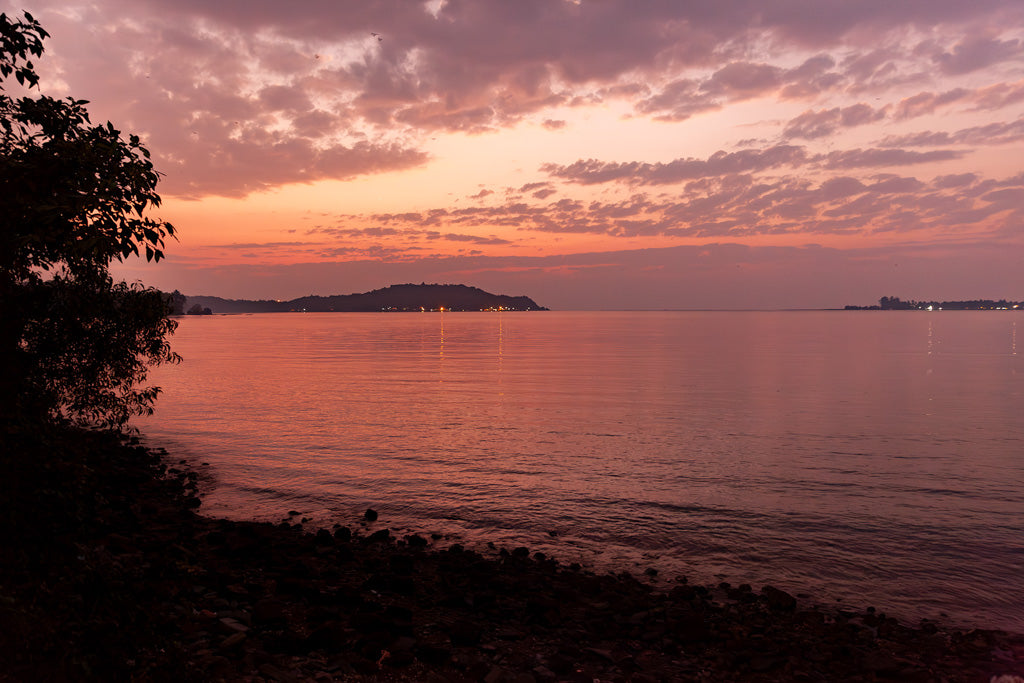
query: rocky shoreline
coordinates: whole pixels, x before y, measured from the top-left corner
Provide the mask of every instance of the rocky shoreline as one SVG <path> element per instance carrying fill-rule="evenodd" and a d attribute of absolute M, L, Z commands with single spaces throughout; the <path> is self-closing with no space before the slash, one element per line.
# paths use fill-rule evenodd
<path fill-rule="evenodd" d="M 1024 635 L 991 630 L 956 631 L 928 621 L 912 628 L 870 608 L 866 612 L 806 610 L 789 594 L 771 587 L 690 585 L 680 578 L 663 591 L 630 575 L 597 575 L 523 548 L 502 549 L 490 558 L 456 545 L 436 550 L 434 538 L 413 534 L 395 538 L 380 519 L 370 534 L 362 524 L 305 530 L 300 525 L 226 521 L 201 516 L 195 474 L 138 445 L 109 434 L 30 430 L 8 425 L 3 433 L 0 562 L 0 680 L 307 681 L 384 680 L 517 682 L 566 681 L 989 681 L 1024 676 Z"/>

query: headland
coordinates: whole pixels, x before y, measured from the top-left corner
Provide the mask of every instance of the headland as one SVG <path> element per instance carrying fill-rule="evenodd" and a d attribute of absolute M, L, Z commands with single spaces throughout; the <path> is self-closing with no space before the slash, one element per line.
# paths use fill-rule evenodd
<path fill-rule="evenodd" d="M 326 296 L 313 295 L 285 301 L 269 300 L 241 300 L 207 296 L 187 296 L 188 303 L 201 309 L 208 309 L 213 313 L 302 312 L 415 312 L 446 311 L 453 312 L 476 311 L 548 311 L 527 296 L 513 296 L 490 293 L 475 287 L 458 284 L 421 284 L 398 284 L 364 293 Z"/>

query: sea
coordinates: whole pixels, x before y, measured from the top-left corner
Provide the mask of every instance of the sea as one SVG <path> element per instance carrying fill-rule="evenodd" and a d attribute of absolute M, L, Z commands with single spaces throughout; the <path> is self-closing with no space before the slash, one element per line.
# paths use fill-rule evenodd
<path fill-rule="evenodd" d="M 183 317 L 172 343 L 184 362 L 155 369 L 149 378 L 163 390 L 154 415 L 136 422 L 147 442 L 192 465 L 201 474 L 204 513 L 238 520 L 301 521 L 311 530 L 343 523 L 361 534 L 386 526 L 395 534 L 437 534 L 436 545 L 459 543 L 488 555 L 520 545 L 594 572 L 626 572 L 664 587 L 678 581 L 777 586 L 809 606 L 862 610 L 870 606 L 910 624 L 929 618 L 956 628 L 1024 629 L 1024 314 L 1014 311 L 550 312 L 297 313 Z M 380 513 L 377 523 L 362 522 L 367 507 Z"/>

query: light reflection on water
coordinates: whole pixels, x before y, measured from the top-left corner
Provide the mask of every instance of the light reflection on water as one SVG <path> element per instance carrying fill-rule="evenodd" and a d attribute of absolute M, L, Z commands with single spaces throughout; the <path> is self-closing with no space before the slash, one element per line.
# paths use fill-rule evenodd
<path fill-rule="evenodd" d="M 768 313 L 595 313 L 273 314 L 184 319 L 174 341 L 186 361 L 154 375 L 164 390 L 156 416 L 140 424 L 146 434 L 176 454 L 209 464 L 215 483 L 203 506 L 208 512 L 231 517 L 279 520 L 294 508 L 324 524 L 352 522 L 370 504 L 390 527 L 455 533 L 465 542 L 522 545 L 602 569 L 661 568 L 662 575 L 768 583 L 857 607 L 873 605 L 910 620 L 947 613 L 955 623 L 1024 630 L 1024 473 L 1020 359 L 1015 353 L 1016 312 L 778 312 Z"/>

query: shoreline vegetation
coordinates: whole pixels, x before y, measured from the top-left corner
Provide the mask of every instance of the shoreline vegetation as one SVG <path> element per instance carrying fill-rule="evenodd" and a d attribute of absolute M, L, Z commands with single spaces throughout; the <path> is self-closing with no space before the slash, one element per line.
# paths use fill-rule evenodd
<path fill-rule="evenodd" d="M 882 296 L 877 305 L 864 306 L 846 305 L 843 310 L 921 310 L 930 311 L 953 310 L 1024 310 L 1024 302 L 1020 301 L 994 300 L 987 299 L 981 300 L 938 301 L 928 301 L 902 300 L 898 297 L 892 297 Z"/>
<path fill-rule="evenodd" d="M 27 428 L 7 424 L 3 435 L 0 569 L 0 680 L 314 681 L 383 680 L 518 682 L 539 681 L 1001 681 L 1017 683 L 1024 674 L 1024 635 L 981 629 L 960 632 L 930 621 L 908 627 L 870 606 L 859 612 L 808 608 L 781 589 L 740 585 L 698 586 L 677 578 L 656 590 L 647 577 L 595 574 L 524 548 L 501 549 L 489 557 L 458 545 L 436 550 L 434 537 L 413 534 L 397 539 L 375 513 L 329 529 L 303 529 L 301 525 L 228 521 L 202 516 L 196 474 L 164 452 L 112 432 Z"/>

